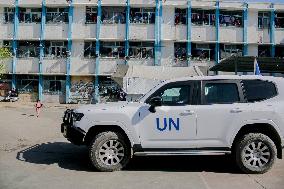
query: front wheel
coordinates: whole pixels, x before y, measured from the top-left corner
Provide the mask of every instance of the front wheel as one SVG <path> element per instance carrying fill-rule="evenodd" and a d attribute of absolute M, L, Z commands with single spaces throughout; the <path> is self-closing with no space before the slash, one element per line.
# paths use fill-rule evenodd
<path fill-rule="evenodd" d="M 120 133 L 107 131 L 108 132 L 103 132 L 97 135 L 92 142 L 89 148 L 89 154 L 91 161 L 95 168 L 96 168 L 100 171 L 110 172 L 119 170 L 126 166 L 126 165 L 129 161 L 130 157 L 130 147 L 126 144 L 125 139 Z"/>
<path fill-rule="evenodd" d="M 246 173 L 251 174 L 261 174 L 267 172 L 273 165 L 275 161 L 276 157 L 277 150 L 275 145 L 273 141 L 267 136 L 263 134 L 259 133 L 250 133 L 245 135 L 237 142 L 235 152 L 235 156 L 237 164 L 240 168 L 240 169 Z"/>

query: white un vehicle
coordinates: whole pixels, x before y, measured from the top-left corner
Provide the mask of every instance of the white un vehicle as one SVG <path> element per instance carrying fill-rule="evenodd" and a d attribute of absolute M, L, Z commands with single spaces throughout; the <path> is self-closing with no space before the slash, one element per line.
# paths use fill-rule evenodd
<path fill-rule="evenodd" d="M 126 166 L 132 156 L 191 155 L 214 155 L 231 154 L 242 171 L 246 173 L 263 173 L 269 170 L 277 159 L 282 159 L 284 128 L 284 78 L 257 76 L 209 76 L 207 77 L 191 77 L 163 82 L 158 85 L 136 102 L 121 102 L 82 106 L 77 109 L 66 111 L 64 117 L 61 131 L 66 138 L 73 143 L 79 145 L 83 144 L 89 146 L 89 156 L 93 165 L 100 171 L 112 171 L 119 170 Z"/>

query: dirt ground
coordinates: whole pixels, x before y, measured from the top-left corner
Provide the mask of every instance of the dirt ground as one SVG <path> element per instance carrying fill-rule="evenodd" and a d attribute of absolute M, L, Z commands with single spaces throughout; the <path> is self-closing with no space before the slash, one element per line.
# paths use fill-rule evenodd
<path fill-rule="evenodd" d="M 88 159 L 88 153 L 86 147 L 72 145 L 64 138 L 60 132 L 60 125 L 65 108 L 77 106 L 75 105 L 71 106 L 51 104 L 47 104 L 39 118 L 35 117 L 35 112 L 32 104 L 24 104 L 2 103 L 0 106 L 0 189 L 13 188 L 29 189 L 38 188 L 59 188 L 63 189 L 88 188 L 105 189 L 118 188 L 133 189 L 158 188 L 165 189 L 169 188 L 204 189 L 234 189 L 253 188 L 284 189 L 284 160 L 278 160 L 272 170 L 265 174 L 261 175 L 249 175 L 241 173 L 229 157 L 225 156 L 201 156 L 179 157 L 137 157 L 131 160 L 130 164 L 122 171 L 110 173 L 101 173 L 93 169 Z"/>

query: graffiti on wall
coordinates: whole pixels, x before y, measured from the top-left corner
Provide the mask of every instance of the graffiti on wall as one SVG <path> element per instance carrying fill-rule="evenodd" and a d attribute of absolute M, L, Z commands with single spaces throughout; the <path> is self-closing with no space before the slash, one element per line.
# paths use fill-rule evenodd
<path fill-rule="evenodd" d="M 81 80 L 79 81 L 75 81 L 71 83 L 70 94 L 71 101 L 75 103 L 87 103 L 91 101 L 94 90 L 94 86 L 93 82 L 89 81 L 85 81 Z"/>

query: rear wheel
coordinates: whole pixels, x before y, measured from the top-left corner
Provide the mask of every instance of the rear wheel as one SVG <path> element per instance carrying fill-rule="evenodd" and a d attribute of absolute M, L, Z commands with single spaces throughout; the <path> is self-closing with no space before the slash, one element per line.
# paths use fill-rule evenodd
<path fill-rule="evenodd" d="M 92 142 L 89 148 L 89 154 L 92 164 L 100 171 L 116 171 L 121 169 L 126 166 L 126 165 L 129 161 L 130 157 L 130 150 L 128 146 L 124 137 L 120 133 L 107 131 L 109 132 L 103 132 L 97 135 Z"/>
<path fill-rule="evenodd" d="M 263 134 L 259 133 L 250 133 L 245 135 L 237 142 L 235 152 L 235 156 L 237 164 L 240 168 L 240 169 L 246 173 L 253 174 L 258 174 L 267 172 L 272 167 L 274 163 L 276 158 L 276 154 L 277 150 L 275 145 L 273 141 L 267 136 Z"/>

